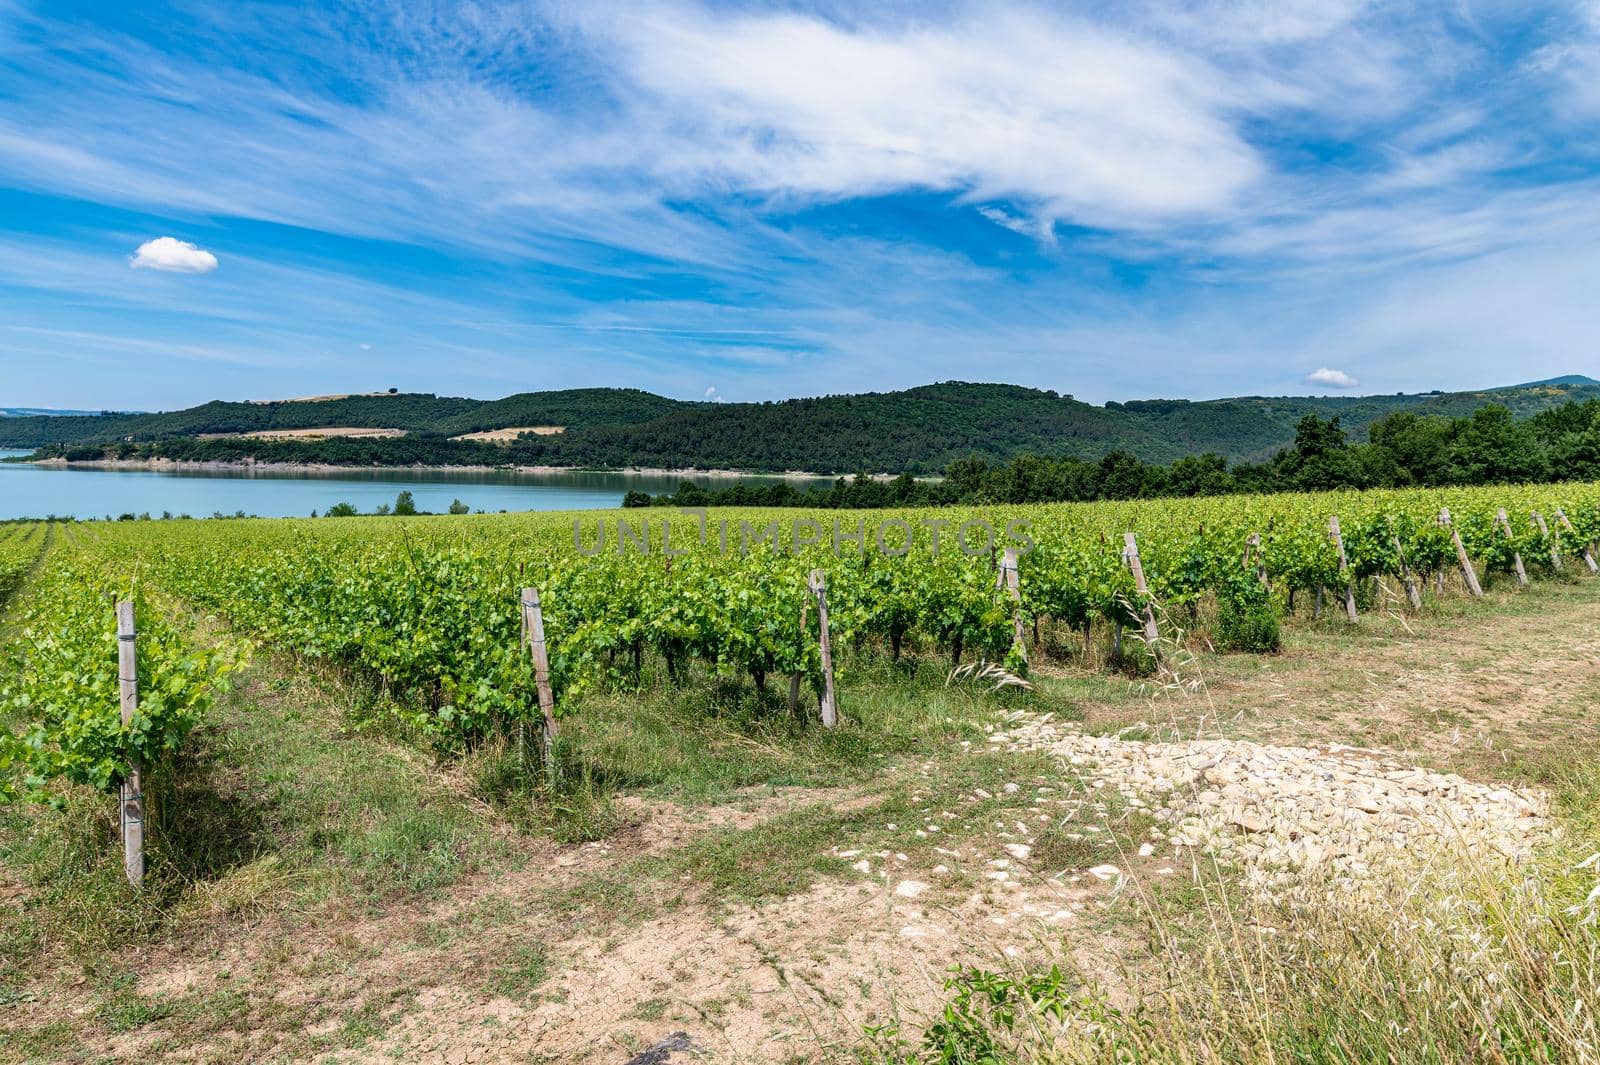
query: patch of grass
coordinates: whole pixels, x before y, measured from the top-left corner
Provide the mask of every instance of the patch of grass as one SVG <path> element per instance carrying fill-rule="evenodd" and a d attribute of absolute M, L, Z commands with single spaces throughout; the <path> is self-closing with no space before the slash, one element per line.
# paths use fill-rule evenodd
<path fill-rule="evenodd" d="M 474 794 L 494 807 L 506 819 L 524 831 L 545 835 L 559 843 L 592 842 L 614 834 L 626 824 L 609 788 L 602 783 L 592 767 L 574 757 L 570 745 L 562 739 L 555 747 L 560 770 L 553 782 L 543 780 L 537 766 L 525 760 L 510 743 L 491 742 L 466 755 L 462 762 Z"/>
<path fill-rule="evenodd" d="M 1086 869 L 1099 865 L 1124 863 L 1148 837 L 1148 833 L 1158 822 L 1148 814 L 1137 810 L 1122 808 L 1109 813 L 1100 821 L 1093 824 L 1082 824 L 1072 821 L 1053 824 L 1034 837 L 1030 859 L 1038 868 L 1051 872 Z"/>
<path fill-rule="evenodd" d="M 577 711 L 563 722 L 563 741 L 573 765 L 586 767 L 597 786 L 641 790 L 678 801 L 715 802 L 748 785 L 828 787 L 854 783 L 876 772 L 892 757 L 945 750 L 954 741 L 981 737 L 977 720 L 997 704 L 961 689 L 946 687 L 943 669 L 907 669 L 869 651 L 851 657 L 847 694 L 840 702 L 845 727 L 829 731 L 819 726 L 814 699 L 806 693 L 800 718 L 790 717 L 780 698 L 762 699 L 753 688 L 695 674 L 682 689 L 648 683 L 637 690 L 590 691 Z"/>
<path fill-rule="evenodd" d="M 181 888 L 155 845 L 150 848 L 147 892 L 134 893 L 125 878 L 115 815 L 115 801 L 83 790 L 59 809 L 41 808 L 8 819 L 0 845 L 0 856 L 31 891 L 24 924 L 15 930 L 18 944 L 41 953 L 55 949 L 90 968 L 118 945 L 146 936 L 160 927 L 166 907 Z M 23 967 L 27 956 L 13 956 L 6 964 Z"/>
<path fill-rule="evenodd" d="M 111 1031 L 115 1033 L 128 1032 L 171 1016 L 174 1011 L 172 1003 L 162 997 L 141 995 L 129 989 L 123 989 L 104 1000 L 96 1012 L 97 1019 Z"/>
<path fill-rule="evenodd" d="M 488 993 L 516 1000 L 525 1000 L 537 990 L 550 976 L 551 964 L 549 953 L 543 944 L 525 944 L 512 948 L 495 970 L 487 987 Z"/>
<path fill-rule="evenodd" d="M 74 1045 L 78 1035 L 69 1021 L 53 1021 L 45 1024 L 13 1027 L 7 1024 L 0 1024 L 0 1049 L 6 1052 L 11 1060 L 23 1062 L 41 1062 L 59 1060 L 63 1049 Z"/>
<path fill-rule="evenodd" d="M 366 1003 L 346 1015 L 337 1033 L 338 1044 L 348 1047 L 357 1047 L 372 1039 L 381 1035 L 386 1028 L 380 1009 L 375 1003 Z"/>
<path fill-rule="evenodd" d="M 652 998 L 637 1005 L 628 1015 L 630 1019 L 649 1021 L 659 1020 L 664 1014 L 669 1004 L 667 999 L 659 998 Z"/>
<path fill-rule="evenodd" d="M 370 738 L 344 735 L 335 695 L 303 677 L 286 686 L 265 667 L 255 666 L 218 705 L 216 723 L 195 732 L 180 761 L 147 774 L 147 870 L 143 892 L 130 891 L 123 874 L 114 799 L 82 788 L 65 791 L 60 809 L 37 808 L 0 819 L 0 856 L 31 889 L 25 922 L 5 929 L 5 942 L 30 952 L 20 958 L 8 951 L 0 979 L 26 959 L 59 950 L 91 971 L 124 944 L 237 914 L 311 906 L 337 895 L 363 900 L 437 891 L 502 849 L 489 821 L 449 791 L 429 766 L 416 764 L 413 754 Z"/>

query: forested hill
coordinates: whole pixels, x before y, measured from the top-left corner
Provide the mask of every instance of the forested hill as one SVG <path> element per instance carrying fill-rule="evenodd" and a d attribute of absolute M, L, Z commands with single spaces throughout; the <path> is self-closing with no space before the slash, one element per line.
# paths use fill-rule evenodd
<path fill-rule="evenodd" d="M 690 405 L 634 389 L 582 389 L 521 394 L 492 401 L 403 393 L 378 393 L 317 399 L 264 402 L 214 401 L 180 411 L 142 414 L 107 413 L 96 416 L 15 417 L 0 421 L 0 447 L 38 447 L 53 444 L 156 440 L 212 434 L 240 434 L 335 427 L 389 429 L 443 436 L 516 426 L 554 425 L 576 427 L 644 421 Z"/>
<path fill-rule="evenodd" d="M 998 462 L 1022 453 L 1095 459 L 1119 449 L 1156 464 L 1210 451 L 1231 461 L 1261 461 L 1294 442 L 1296 424 L 1307 414 L 1338 418 L 1356 441 L 1373 421 L 1398 411 L 1458 417 L 1495 402 L 1522 418 L 1572 400 L 1600 399 L 1600 381 L 1574 376 L 1483 391 L 1354 397 L 1245 397 L 1204 401 L 1150 400 L 1095 406 L 1052 392 L 1010 385 L 949 382 L 900 391 L 753 403 L 684 402 L 630 389 L 589 389 L 526 393 L 491 401 L 418 394 L 376 394 L 265 403 L 214 402 L 186 410 L 158 414 L 0 418 L 0 447 L 44 447 L 78 460 L 106 455 L 370 464 L 531 464 L 818 471 L 936 471 L 967 455 Z M 387 439 L 262 439 L 248 434 L 337 427 L 398 430 L 405 435 Z M 542 427 L 548 433 L 495 444 L 455 438 L 474 431 Z"/>

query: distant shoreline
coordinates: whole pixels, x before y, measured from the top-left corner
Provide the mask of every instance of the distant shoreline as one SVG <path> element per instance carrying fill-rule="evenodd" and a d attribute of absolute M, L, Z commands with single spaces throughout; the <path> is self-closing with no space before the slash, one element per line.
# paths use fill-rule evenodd
<path fill-rule="evenodd" d="M 844 475 L 801 471 L 765 472 L 719 469 L 634 467 L 612 468 L 537 465 L 437 465 L 421 464 L 399 465 L 353 465 L 243 461 L 150 459 L 108 459 L 69 462 L 63 458 L 54 457 L 28 463 L 37 466 L 65 469 L 145 470 L 155 472 L 235 472 L 302 473 L 433 472 L 543 474 L 610 473 L 638 476 L 728 479 L 753 478 L 799 480 L 832 480 Z M 872 474 L 873 480 L 892 480 L 895 474 Z"/>

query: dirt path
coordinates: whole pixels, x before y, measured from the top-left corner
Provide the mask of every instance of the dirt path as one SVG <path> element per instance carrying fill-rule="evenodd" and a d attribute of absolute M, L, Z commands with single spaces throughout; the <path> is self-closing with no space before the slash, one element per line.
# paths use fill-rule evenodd
<path fill-rule="evenodd" d="M 1330 741 L 1388 750 L 1404 760 L 1458 771 L 1470 777 L 1523 780 L 1558 771 L 1563 762 L 1600 744 L 1600 638 L 1600 581 L 1584 580 L 1572 585 L 1542 584 L 1521 592 L 1502 592 L 1485 605 L 1453 602 L 1451 612 L 1414 619 L 1370 615 L 1353 632 L 1337 622 L 1289 632 L 1285 653 L 1274 657 L 1228 656 L 1204 664 L 1204 691 L 1141 699 L 1098 700 L 1079 704 L 1086 728 L 1104 732 L 1148 723 L 1186 738 L 1201 736 L 1249 739 L 1281 744 Z"/>

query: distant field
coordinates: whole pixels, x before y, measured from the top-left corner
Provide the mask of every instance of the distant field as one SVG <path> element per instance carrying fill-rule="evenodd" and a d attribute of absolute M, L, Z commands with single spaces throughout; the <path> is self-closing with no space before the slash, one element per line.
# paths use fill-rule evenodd
<path fill-rule="evenodd" d="M 331 394 L 300 397 L 278 400 L 254 400 L 246 401 L 258 405 L 275 405 L 281 403 L 318 403 L 357 398 L 379 398 L 399 395 L 386 391 L 371 391 L 373 392 Z"/>
<path fill-rule="evenodd" d="M 238 433 L 199 433 L 197 439 L 290 439 L 311 440 L 327 438 L 372 439 L 390 439 L 405 436 L 407 430 L 388 428 L 348 427 L 320 427 L 298 429 L 266 430 Z"/>
<path fill-rule="evenodd" d="M 511 441 L 525 434 L 548 436 L 559 434 L 565 431 L 564 426 L 530 426 L 481 431 L 454 436 L 451 439 L 501 443 Z"/>

